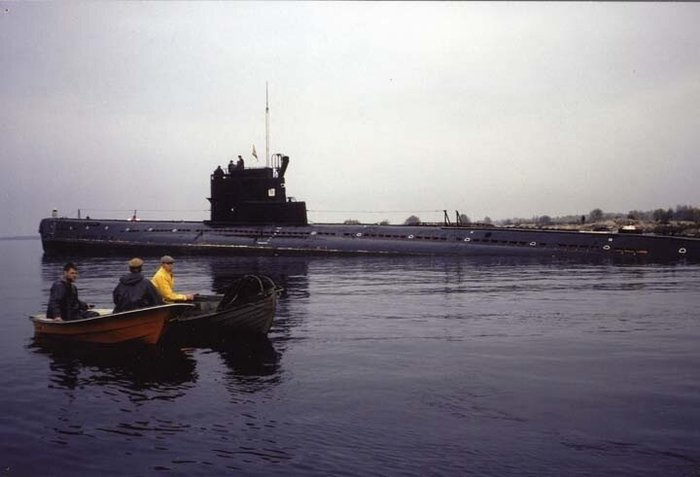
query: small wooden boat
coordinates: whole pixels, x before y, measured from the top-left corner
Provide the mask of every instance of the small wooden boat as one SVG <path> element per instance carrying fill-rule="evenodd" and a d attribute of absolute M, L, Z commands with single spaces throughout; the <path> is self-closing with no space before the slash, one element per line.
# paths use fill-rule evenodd
<path fill-rule="evenodd" d="M 193 303 L 195 307 L 169 322 L 167 326 L 166 337 L 176 338 L 191 337 L 196 334 L 215 333 L 221 336 L 242 335 L 264 335 L 268 333 L 273 321 L 279 294 L 282 290 L 271 278 L 261 275 L 245 275 L 232 283 L 223 295 L 199 295 Z"/>
<path fill-rule="evenodd" d="M 43 314 L 31 315 L 30 319 L 34 325 L 36 335 L 56 337 L 84 342 L 107 344 L 120 343 L 130 341 L 138 341 L 153 345 L 158 342 L 164 330 L 166 322 L 177 317 L 188 309 L 193 308 L 192 304 L 176 303 L 144 308 L 118 313 L 113 313 L 107 309 L 94 310 L 100 314 L 94 317 L 68 321 L 58 321 L 48 318 Z"/>

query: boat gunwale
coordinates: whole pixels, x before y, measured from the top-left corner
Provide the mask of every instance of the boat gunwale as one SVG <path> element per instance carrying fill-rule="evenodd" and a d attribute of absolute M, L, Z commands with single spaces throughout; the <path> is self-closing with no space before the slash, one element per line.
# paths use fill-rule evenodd
<path fill-rule="evenodd" d="M 250 309 L 254 309 L 269 305 L 270 301 L 274 302 L 275 297 L 282 289 L 275 288 L 270 290 L 254 301 L 248 302 L 232 308 L 221 310 L 216 310 L 210 313 L 195 315 L 188 317 L 179 317 L 169 321 L 174 324 L 183 324 L 200 321 L 234 312 L 241 312 Z"/>
<path fill-rule="evenodd" d="M 137 315 L 146 311 L 151 311 L 163 309 L 184 307 L 189 308 L 194 307 L 194 305 L 187 303 L 170 303 L 166 304 L 149 307 L 135 309 L 117 313 L 110 313 L 86 318 L 82 318 L 74 320 L 61 320 L 59 321 L 52 318 L 47 318 L 44 313 L 32 315 L 28 316 L 32 322 L 37 323 L 48 324 L 60 326 L 64 326 L 80 324 L 86 324 L 95 321 L 105 320 L 114 318 L 119 319 L 127 319 L 132 317 L 132 315 Z"/>

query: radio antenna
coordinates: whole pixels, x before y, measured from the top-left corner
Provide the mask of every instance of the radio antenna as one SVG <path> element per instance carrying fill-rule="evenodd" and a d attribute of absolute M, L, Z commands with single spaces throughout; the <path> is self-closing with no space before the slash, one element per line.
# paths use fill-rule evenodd
<path fill-rule="evenodd" d="M 266 167 L 270 167 L 269 139 L 269 103 L 268 86 L 268 82 L 266 82 L 266 101 L 265 116 L 266 138 Z"/>

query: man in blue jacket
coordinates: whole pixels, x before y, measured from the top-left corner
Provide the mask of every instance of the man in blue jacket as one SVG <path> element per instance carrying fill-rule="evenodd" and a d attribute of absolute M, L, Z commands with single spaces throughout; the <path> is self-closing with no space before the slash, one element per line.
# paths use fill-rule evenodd
<path fill-rule="evenodd" d="M 151 282 L 143 277 L 142 272 L 143 260 L 139 258 L 133 258 L 128 263 L 130 272 L 120 278 L 119 283 L 113 292 L 113 298 L 115 305 L 114 313 L 164 304 L 160 295 Z"/>

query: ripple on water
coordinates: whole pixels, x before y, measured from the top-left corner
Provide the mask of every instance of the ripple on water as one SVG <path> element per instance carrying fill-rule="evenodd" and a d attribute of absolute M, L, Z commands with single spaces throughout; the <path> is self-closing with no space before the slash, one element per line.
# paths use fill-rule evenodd
<path fill-rule="evenodd" d="M 31 341 L 31 329 L 23 316 L 44 306 L 48 290 L 66 258 L 41 258 L 38 242 L 32 251 L 0 254 L 0 260 L 18 269 L 17 280 L 4 283 L 0 291 L 7 299 L 2 348 L 5 389 L 0 427 L 6 461 L 16 475 L 44 475 L 47 468 L 59 475 L 239 474 L 244 475 L 557 475 L 691 475 L 698 466 L 700 416 L 696 407 L 700 396 L 697 310 L 699 306 L 700 266 L 623 266 L 558 262 L 424 258 L 177 257 L 177 288 L 211 292 L 221 290 L 236 273 L 266 273 L 285 287 L 269 339 L 261 344 L 125 349 L 117 351 L 53 347 Z M 111 292 L 129 257 L 70 257 L 81 264 L 80 296 L 101 305 L 111 305 Z M 158 257 L 146 257 L 146 274 L 154 272 Z"/>

